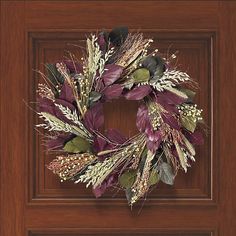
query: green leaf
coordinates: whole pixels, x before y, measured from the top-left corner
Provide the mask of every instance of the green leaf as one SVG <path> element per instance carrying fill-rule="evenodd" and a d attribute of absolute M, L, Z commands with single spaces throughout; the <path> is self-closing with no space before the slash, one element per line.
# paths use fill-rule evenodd
<path fill-rule="evenodd" d="M 89 105 L 91 105 L 96 102 L 101 98 L 101 94 L 95 91 L 91 91 L 93 92 L 90 92 L 89 99 Z"/>
<path fill-rule="evenodd" d="M 136 83 L 148 82 L 150 78 L 150 73 L 148 69 L 144 68 L 141 68 L 136 70 L 132 73 L 131 77 L 135 84 Z"/>
<path fill-rule="evenodd" d="M 190 132 L 194 132 L 197 124 L 196 121 L 195 121 L 189 117 L 181 115 L 180 116 L 180 121 L 184 128 L 190 131 Z"/>
<path fill-rule="evenodd" d="M 197 93 L 189 89 L 185 88 L 179 88 L 179 90 L 187 95 L 189 99 L 190 98 L 192 100 L 196 94 Z"/>
<path fill-rule="evenodd" d="M 64 149 L 64 151 L 71 153 L 76 153 L 87 152 L 91 152 L 91 146 L 89 142 L 85 139 L 82 138 L 78 136 L 74 138 L 66 143 L 63 149 Z"/>
<path fill-rule="evenodd" d="M 160 174 L 159 172 L 160 176 L 160 180 L 164 183 L 169 185 L 173 185 L 174 181 L 174 175 L 172 169 L 172 168 L 168 163 L 164 162 L 160 164 L 159 168 Z"/>
<path fill-rule="evenodd" d="M 131 188 L 127 188 L 125 191 L 125 193 L 128 203 L 130 204 L 132 196 L 133 196 L 133 191 L 132 193 Z"/>
<path fill-rule="evenodd" d="M 156 169 L 154 169 L 156 168 L 152 169 L 149 177 L 148 184 L 149 186 L 154 185 L 158 183 L 160 178 Z"/>
<path fill-rule="evenodd" d="M 152 77 L 150 81 L 153 82 L 154 82 L 160 79 L 163 75 L 164 74 L 163 69 L 163 65 L 161 64 L 162 65 L 158 65 L 156 68 L 156 70 L 153 77 Z"/>
<path fill-rule="evenodd" d="M 64 80 L 64 78 L 58 71 L 55 65 L 53 64 L 46 63 L 45 65 L 47 73 L 47 78 L 51 81 L 53 85 L 63 84 Z"/>
<path fill-rule="evenodd" d="M 126 188 L 126 189 L 131 188 L 135 181 L 137 173 L 137 170 L 129 170 L 125 172 L 119 177 L 119 183 L 121 187 Z"/>

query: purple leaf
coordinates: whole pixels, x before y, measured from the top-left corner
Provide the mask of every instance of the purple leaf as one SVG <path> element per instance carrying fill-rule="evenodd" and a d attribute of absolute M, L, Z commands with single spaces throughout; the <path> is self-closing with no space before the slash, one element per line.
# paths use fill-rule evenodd
<path fill-rule="evenodd" d="M 119 84 L 114 84 L 112 85 L 107 87 L 103 92 L 103 93 L 107 99 L 112 99 L 119 98 L 123 90 L 122 86 Z"/>
<path fill-rule="evenodd" d="M 158 97 L 165 101 L 168 104 L 172 104 L 177 105 L 181 104 L 186 101 L 186 99 L 175 94 L 169 91 L 163 91 L 165 92 L 158 93 Z"/>
<path fill-rule="evenodd" d="M 118 144 L 122 144 L 127 141 L 127 138 L 119 131 L 115 129 L 111 129 L 107 131 L 107 138 L 111 141 Z"/>
<path fill-rule="evenodd" d="M 204 139 L 202 133 L 198 130 L 194 131 L 196 132 L 191 133 L 187 131 L 184 132 L 184 133 L 186 137 L 189 141 L 191 143 L 195 145 L 202 145 L 204 143 Z"/>
<path fill-rule="evenodd" d="M 180 130 L 180 126 L 178 121 L 172 114 L 168 113 L 162 113 L 161 115 L 164 122 L 168 124 L 171 128 L 178 130 Z"/>
<path fill-rule="evenodd" d="M 93 191 L 93 193 L 97 199 L 98 198 L 101 197 L 103 195 L 107 188 L 106 183 L 102 183 L 101 185 L 97 187 L 92 189 Z"/>
<path fill-rule="evenodd" d="M 117 181 L 117 179 L 114 174 L 112 175 L 110 175 L 107 179 L 102 182 L 102 184 L 94 189 L 93 188 L 93 192 L 96 198 L 97 198 L 103 195 L 107 188 L 108 188 L 114 185 Z"/>
<path fill-rule="evenodd" d="M 67 107 L 72 111 L 76 110 L 76 107 L 71 103 L 65 100 L 59 99 L 55 99 L 55 103 L 57 104 L 61 104 L 62 106 Z"/>
<path fill-rule="evenodd" d="M 64 144 L 75 136 L 71 135 L 72 134 L 61 134 L 57 136 L 53 136 L 49 138 L 52 138 L 46 142 L 46 145 L 49 150 L 57 150 L 63 148 Z"/>
<path fill-rule="evenodd" d="M 139 131 L 142 132 L 146 129 L 147 126 L 149 121 L 148 114 L 148 110 L 146 106 L 145 105 L 141 105 L 138 109 L 136 123 L 136 125 Z"/>
<path fill-rule="evenodd" d="M 46 98 L 39 98 L 38 101 L 39 102 L 38 106 L 38 110 L 41 112 L 46 112 L 52 115 L 53 115 L 59 119 L 65 122 L 70 123 L 71 121 L 66 118 L 61 111 L 56 105 L 55 107 L 55 103 L 51 100 Z M 67 101 L 61 100 L 62 101 L 66 102 Z"/>
<path fill-rule="evenodd" d="M 176 106 L 177 105 L 181 104 L 187 100 L 183 98 L 176 95 L 175 94 L 168 91 L 163 91 L 165 92 L 157 93 L 156 96 L 156 102 L 163 106 L 167 111 L 174 113 L 178 113 L 178 110 Z"/>
<path fill-rule="evenodd" d="M 68 69 L 69 69 L 70 73 L 77 73 L 75 74 L 81 73 L 83 72 L 83 68 L 81 64 L 77 62 L 74 63 L 73 61 L 69 60 L 65 60 L 63 61 Z"/>
<path fill-rule="evenodd" d="M 104 82 L 106 86 L 113 84 L 115 81 L 119 79 L 123 71 L 123 67 L 120 66 L 115 64 L 108 64 L 105 66 L 105 70 L 101 78 Z"/>
<path fill-rule="evenodd" d="M 144 85 L 140 86 L 137 86 L 126 94 L 125 97 L 126 99 L 131 100 L 140 100 L 144 98 L 146 96 L 151 92 L 151 89 L 149 85 Z"/>
<path fill-rule="evenodd" d="M 87 129 L 88 128 L 90 131 L 97 130 L 102 126 L 104 122 L 103 105 L 99 102 L 98 102 L 87 111 L 84 116 L 84 123 Z"/>
<path fill-rule="evenodd" d="M 99 34 L 98 37 L 97 42 L 101 50 L 104 52 L 106 49 L 107 44 L 105 38 L 105 32 L 103 32 Z"/>
<path fill-rule="evenodd" d="M 167 101 L 162 97 L 157 97 L 156 100 L 156 102 L 162 106 L 163 106 L 164 109 L 170 112 L 174 113 L 178 113 L 178 109 L 177 109 L 176 105 L 167 103 Z"/>
<path fill-rule="evenodd" d="M 94 149 L 97 153 L 102 151 L 105 150 L 106 144 L 107 146 L 107 141 L 101 137 L 97 135 L 94 140 L 93 147 Z"/>
<path fill-rule="evenodd" d="M 159 131 L 153 131 L 147 138 L 147 148 L 154 153 L 157 151 L 162 141 L 162 139 L 161 132 Z"/>
<path fill-rule="evenodd" d="M 45 97 L 41 98 L 40 96 L 37 100 L 38 104 L 37 109 L 39 112 L 45 112 L 49 113 L 53 115 L 55 115 L 54 106 L 55 108 L 54 102 L 51 100 Z"/>
<path fill-rule="evenodd" d="M 62 89 L 61 87 L 61 92 L 59 96 L 59 100 L 60 99 L 70 102 L 71 104 L 75 99 L 73 95 L 72 89 L 71 88 L 67 82 L 65 81 L 63 84 Z"/>

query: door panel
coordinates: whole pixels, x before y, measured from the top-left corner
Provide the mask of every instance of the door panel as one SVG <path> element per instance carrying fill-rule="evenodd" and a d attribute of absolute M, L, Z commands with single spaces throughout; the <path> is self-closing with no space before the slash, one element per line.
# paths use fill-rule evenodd
<path fill-rule="evenodd" d="M 145 31 L 146 37 L 152 37 L 155 41 L 153 45 L 153 49 L 158 48 L 162 55 L 171 54 L 179 50 L 178 61 L 179 67 L 183 70 L 185 70 L 198 82 L 201 89 L 196 98 L 197 101 L 204 110 L 204 117 L 209 127 L 211 127 L 214 114 L 213 110 L 213 90 L 210 89 L 213 82 L 213 71 L 209 70 L 213 66 L 213 61 L 215 50 L 215 42 L 216 38 L 214 32 L 173 32 L 170 30 L 167 32 L 162 32 L 154 29 Z M 212 204 L 215 198 L 212 190 L 217 187 L 213 178 L 213 157 L 216 162 L 218 157 L 214 157 L 213 140 L 214 126 L 211 133 L 206 136 L 204 146 L 198 147 L 198 151 L 197 162 L 187 174 L 180 171 L 174 186 L 169 186 L 161 183 L 156 190 L 149 196 L 148 200 L 157 203 L 168 200 L 176 203 L 195 204 L 204 201 L 204 203 Z M 32 151 L 30 162 L 32 163 L 30 173 L 36 173 L 35 179 L 31 181 L 28 187 L 32 194 L 31 199 L 38 202 L 41 200 L 53 203 L 55 198 L 59 202 L 70 201 L 80 203 L 82 199 L 89 202 L 93 196 L 90 190 L 86 190 L 84 186 L 66 182 L 61 183 L 51 172 L 45 168 L 45 164 L 50 162 L 56 155 L 47 155 L 40 133 L 34 130 L 35 124 L 39 123 L 36 115 L 32 112 L 31 134 L 30 132 L 29 140 Z M 81 48 L 85 45 L 84 37 L 90 33 L 80 32 L 62 32 L 58 33 L 50 32 L 35 32 L 29 34 L 30 51 L 28 56 L 31 60 L 32 69 L 44 71 L 45 63 L 55 63 L 58 59 L 62 59 L 68 57 L 68 51 L 72 52 L 80 58 L 82 54 Z M 113 101 L 105 106 L 105 125 L 104 129 L 113 128 L 119 128 L 125 135 L 130 136 L 138 132 L 135 125 L 135 120 L 138 106 L 138 102 Z M 97 201 L 110 201 L 113 194 L 116 196 L 116 201 L 124 199 L 124 193 L 117 193 L 116 190 L 107 194 Z M 33 84 L 27 86 L 30 90 L 37 91 L 35 86 L 40 80 L 39 74 L 33 71 L 28 77 L 33 79 Z M 36 101 L 35 93 L 29 101 Z"/>
<path fill-rule="evenodd" d="M 168 231 L 160 230 L 149 230 L 151 229 L 141 230 L 137 231 L 137 229 L 130 230 L 114 229 L 100 229 L 95 231 L 95 230 L 84 229 L 69 231 L 59 230 L 53 229 L 55 230 L 41 231 L 32 231 L 30 232 L 30 236 L 92 236 L 96 235 L 100 236 L 104 235 L 119 236 L 132 236 L 136 235 L 141 236 L 189 236 L 208 236 L 212 235 L 212 232 L 208 231 L 200 231 L 196 230 L 186 231 L 182 230 L 182 231 L 178 230 L 174 231 L 172 230 Z"/>
<path fill-rule="evenodd" d="M 0 188 L 1 236 L 30 236 L 135 235 L 146 236 L 150 235 L 165 236 L 234 236 L 236 232 L 234 221 L 236 209 L 235 204 L 236 190 L 235 172 L 236 162 L 235 155 L 236 151 L 234 121 L 236 102 L 234 95 L 236 86 L 235 47 L 236 34 L 234 28 L 236 21 L 236 1 L 141 1 L 137 0 L 123 1 L 43 1 L 1 1 L 1 131 Z M 34 110 L 36 84 L 42 79 L 34 70 L 44 71 L 43 63 L 56 61 L 65 56 L 68 50 L 80 56 L 82 52 L 76 45 L 83 46 L 86 35 L 101 29 L 109 29 L 118 25 L 127 25 L 131 30 L 144 32 L 145 36 L 155 39 L 154 47 L 164 54 L 179 51 L 178 64 L 181 69 L 188 72 L 199 84 L 200 89 L 196 99 L 204 111 L 204 116 L 209 129 L 204 145 L 198 148 L 196 161 L 186 175 L 179 172 L 174 186 L 159 185 L 148 197 L 146 201 L 140 201 L 132 210 L 128 207 L 123 192 L 108 191 L 101 199 L 95 199 L 90 189 L 86 189 L 84 185 L 76 185 L 72 183 L 61 183 L 45 166 L 56 155 L 47 153 L 42 143 L 41 135 L 33 129 L 38 122 L 37 117 L 25 104 L 29 104 Z M 104 129 L 115 127 L 120 129 L 125 135 L 130 136 L 136 133 L 135 121 L 138 103 L 122 101 L 113 101 L 105 106 L 106 119 Z"/>

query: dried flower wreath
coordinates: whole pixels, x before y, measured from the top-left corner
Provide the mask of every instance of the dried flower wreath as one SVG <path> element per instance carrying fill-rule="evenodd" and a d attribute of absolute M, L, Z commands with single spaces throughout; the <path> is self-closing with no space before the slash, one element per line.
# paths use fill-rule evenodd
<path fill-rule="evenodd" d="M 84 57 L 79 61 L 71 54 L 69 59 L 53 64 L 46 64 L 47 74 L 46 78 L 47 83 L 38 85 L 38 101 L 37 105 L 39 117 L 43 119 L 44 123 L 36 125 L 49 131 L 47 143 L 48 150 L 58 150 L 62 152 L 47 167 L 60 177 L 61 181 L 71 180 L 76 183 L 83 182 L 87 187 L 92 185 L 95 196 L 100 197 L 108 187 L 115 186 L 124 189 L 129 205 L 133 204 L 139 199 L 145 196 L 151 188 L 155 187 L 159 181 L 172 185 L 178 170 L 182 169 L 186 172 L 192 161 L 194 161 L 195 151 L 193 145 L 202 143 L 203 139 L 198 123 L 202 122 L 201 110 L 192 102 L 195 92 L 191 89 L 196 87 L 196 83 L 192 81 L 187 73 L 182 72 L 171 66 L 171 62 L 177 56 L 173 54 L 168 58 L 162 58 L 157 49 L 149 54 L 148 49 L 153 40 L 144 38 L 142 33 L 129 33 L 127 27 L 118 27 L 109 32 L 102 32 L 87 38 L 87 49 Z M 133 137 L 127 139 L 118 131 L 113 129 L 102 133 L 102 128 L 104 121 L 103 104 L 108 101 L 122 97 L 131 100 L 135 100 L 140 102 L 137 114 L 136 124 L 140 133 Z"/>

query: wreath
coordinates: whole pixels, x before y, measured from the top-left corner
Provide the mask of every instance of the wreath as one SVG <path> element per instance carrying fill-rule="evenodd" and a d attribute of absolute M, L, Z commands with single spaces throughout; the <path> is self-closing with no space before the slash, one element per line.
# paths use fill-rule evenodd
<path fill-rule="evenodd" d="M 129 33 L 127 27 L 118 27 L 109 32 L 102 32 L 90 35 L 86 40 L 86 47 L 83 57 L 79 61 L 71 52 L 69 58 L 53 64 L 46 64 L 46 75 L 42 74 L 46 82 L 38 84 L 37 112 L 44 122 L 36 126 L 47 130 L 47 150 L 52 151 L 58 151 L 58 155 L 47 167 L 63 181 L 71 180 L 77 183 L 86 183 L 86 187 L 91 185 L 95 196 L 100 197 L 109 187 L 118 187 L 125 191 L 129 206 L 133 204 L 143 197 L 161 181 L 172 186 L 179 169 L 186 171 L 195 160 L 195 152 L 194 145 L 203 143 L 203 137 L 199 123 L 203 123 L 202 112 L 193 101 L 195 93 L 196 84 L 187 73 L 180 71 L 172 65 L 177 55 L 173 54 L 165 58 L 156 50 L 150 50 L 150 46 L 153 40 L 144 38 L 143 33 Z M 138 101 L 140 105 L 137 112 L 136 126 L 139 131 L 137 135 L 127 138 L 116 129 L 103 130 L 104 117 L 103 110 L 104 103 L 121 98 Z"/>

